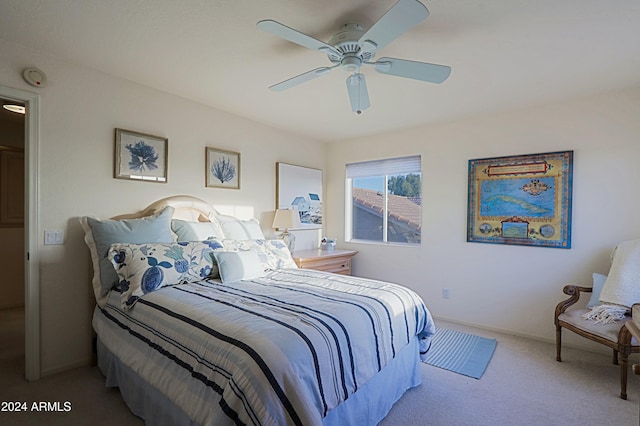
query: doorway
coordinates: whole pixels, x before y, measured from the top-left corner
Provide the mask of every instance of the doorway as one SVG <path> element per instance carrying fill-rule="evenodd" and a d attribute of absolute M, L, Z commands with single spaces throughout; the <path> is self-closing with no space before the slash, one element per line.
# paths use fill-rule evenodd
<path fill-rule="evenodd" d="M 0 339 L 3 343 L 0 349 L 1 370 L 4 376 L 25 376 L 25 267 L 24 208 L 25 177 L 24 179 L 25 115 L 26 105 L 22 102 L 0 98 L 0 171 L 0 242 L 0 268 L 3 272 L 3 278 L 0 287 L 3 296 L 0 300 Z"/>
<path fill-rule="evenodd" d="M 22 124 L 23 134 L 22 168 L 23 170 L 22 191 L 16 190 L 12 192 L 13 196 L 20 195 L 22 203 L 22 210 L 14 202 L 9 212 L 5 211 L 6 219 L 15 220 L 16 212 L 21 211 L 23 226 L 21 231 L 23 244 L 20 250 L 15 250 L 19 256 L 18 264 L 23 268 L 22 283 L 23 310 L 20 319 L 10 315 L 11 320 L 17 322 L 22 329 L 22 335 L 24 343 L 24 376 L 28 381 L 38 380 L 40 376 L 40 341 L 39 264 L 38 233 L 39 226 L 38 209 L 38 168 L 39 124 L 39 95 L 32 93 L 0 85 L 0 100 L 23 105 L 26 111 Z M 10 155 L 11 160 L 7 160 L 9 168 L 5 166 L 5 170 L 11 170 L 15 176 L 17 164 L 15 155 Z"/>

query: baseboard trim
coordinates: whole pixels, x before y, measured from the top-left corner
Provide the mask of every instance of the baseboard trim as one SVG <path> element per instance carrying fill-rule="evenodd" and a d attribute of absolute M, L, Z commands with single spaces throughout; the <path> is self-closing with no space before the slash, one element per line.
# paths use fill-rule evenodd
<path fill-rule="evenodd" d="M 92 359 L 93 358 L 89 357 L 84 359 L 77 361 L 73 363 L 41 371 L 41 378 L 69 371 L 75 369 L 83 367 L 92 366 Z"/>
<path fill-rule="evenodd" d="M 464 326 L 508 335 L 551 344 L 555 346 L 555 338 L 551 339 L 525 333 L 517 332 L 510 330 L 482 325 L 444 316 L 433 315 L 434 319 L 448 322 Z M 602 345 L 593 346 L 589 345 L 589 341 L 584 341 L 588 344 L 583 345 L 567 342 L 563 338 L 562 347 L 564 348 L 568 348 L 588 351 L 601 354 L 611 354 L 611 349 L 607 348 Z M 563 330 L 563 335 L 568 332 L 573 334 L 572 332 Z"/>

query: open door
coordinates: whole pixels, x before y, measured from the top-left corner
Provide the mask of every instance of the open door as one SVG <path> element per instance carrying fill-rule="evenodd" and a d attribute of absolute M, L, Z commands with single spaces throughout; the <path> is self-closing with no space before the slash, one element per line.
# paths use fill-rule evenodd
<path fill-rule="evenodd" d="M 24 175 L 24 204 L 23 208 L 24 216 L 24 248 L 23 252 L 24 266 L 24 295 L 25 317 L 25 378 L 30 381 L 40 379 L 40 335 L 39 272 L 39 244 L 38 235 L 39 229 L 38 206 L 38 161 L 39 129 L 39 95 L 3 86 L 0 86 L 0 98 L 23 103 L 26 109 L 24 133 L 24 155 L 23 159 Z M 16 166 L 15 157 L 12 157 L 9 162 L 11 168 Z M 9 217 L 15 216 L 15 210 L 8 212 Z"/>

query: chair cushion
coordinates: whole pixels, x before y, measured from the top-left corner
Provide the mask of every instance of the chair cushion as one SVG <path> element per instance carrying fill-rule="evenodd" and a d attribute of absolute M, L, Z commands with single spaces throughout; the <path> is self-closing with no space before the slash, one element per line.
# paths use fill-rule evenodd
<path fill-rule="evenodd" d="M 627 321 L 631 320 L 631 317 L 627 317 L 624 321 L 617 321 L 613 323 L 605 324 L 600 323 L 596 324 L 594 320 L 586 320 L 581 317 L 584 314 L 590 311 L 589 309 L 570 309 L 558 316 L 559 320 L 570 324 L 582 330 L 589 332 L 612 342 L 617 342 L 619 333 L 621 328 Z M 632 338 L 632 345 L 637 346 L 639 342 L 634 338 Z"/>

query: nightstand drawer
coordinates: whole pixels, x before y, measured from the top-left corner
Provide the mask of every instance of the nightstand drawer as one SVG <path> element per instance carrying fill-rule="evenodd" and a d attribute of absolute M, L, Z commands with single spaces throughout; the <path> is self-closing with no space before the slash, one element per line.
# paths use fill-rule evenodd
<path fill-rule="evenodd" d="M 338 257 L 340 258 L 328 258 L 304 259 L 300 261 L 299 267 L 307 269 L 312 269 L 329 272 L 339 273 L 349 275 L 351 272 L 351 258 Z"/>
<path fill-rule="evenodd" d="M 351 275 L 352 257 L 358 252 L 349 250 L 339 250 L 314 250 L 298 252 L 294 253 L 294 260 L 299 267 L 305 269 L 311 269 L 347 275 Z"/>

